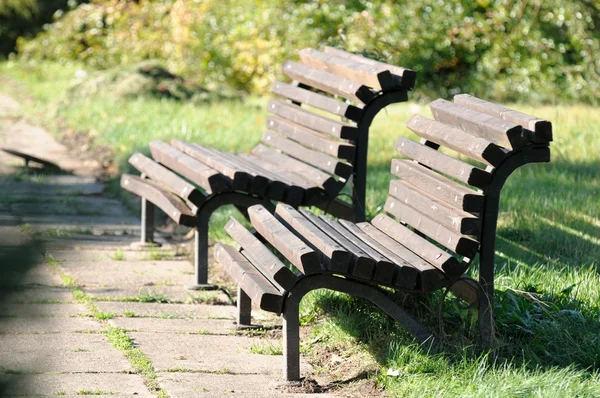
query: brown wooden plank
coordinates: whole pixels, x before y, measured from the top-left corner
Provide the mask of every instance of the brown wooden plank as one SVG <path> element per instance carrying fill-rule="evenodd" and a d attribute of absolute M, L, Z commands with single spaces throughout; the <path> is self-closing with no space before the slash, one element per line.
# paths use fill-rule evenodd
<path fill-rule="evenodd" d="M 232 189 L 236 190 L 245 191 L 249 190 L 252 178 L 253 177 L 246 172 L 229 164 L 228 162 L 223 162 L 222 158 L 216 156 L 198 145 L 189 143 L 179 140 L 173 139 L 170 144 L 177 149 L 194 158 L 223 174 L 232 180 Z"/>
<path fill-rule="evenodd" d="M 397 286 L 411 289 L 415 288 L 427 291 L 439 287 L 441 282 L 447 278 L 441 271 L 395 240 L 371 224 L 364 222 L 357 225 L 365 234 L 385 248 L 389 252 L 393 253 L 410 265 L 410 267 L 404 266 L 401 268 L 394 283 Z M 414 286 L 414 277 L 415 269 L 418 273 L 418 277 L 416 286 Z"/>
<path fill-rule="evenodd" d="M 250 153 L 243 153 L 238 155 L 238 156 L 258 165 L 263 168 L 279 175 L 283 181 L 287 184 L 286 190 L 283 201 L 297 207 L 303 203 L 305 192 L 307 190 L 317 190 L 322 192 L 321 188 L 315 188 L 313 185 L 296 174 L 281 169 L 281 167 L 257 156 Z"/>
<path fill-rule="evenodd" d="M 392 174 L 440 200 L 444 201 L 452 206 L 471 213 L 481 213 L 483 208 L 484 196 L 473 190 L 451 180 L 421 165 L 410 160 L 402 159 L 393 159 L 391 168 Z"/>
<path fill-rule="evenodd" d="M 121 175 L 121 187 L 137 195 L 146 199 L 161 209 L 167 215 L 178 224 L 191 227 L 196 227 L 196 219 L 194 215 L 183 200 L 172 194 L 149 180 L 144 180 L 139 177 L 127 174 Z"/>
<path fill-rule="evenodd" d="M 324 223 L 332 232 L 335 236 L 341 238 L 338 241 L 358 259 L 361 258 L 365 260 L 361 261 L 355 261 L 349 273 L 358 278 L 369 280 L 373 280 L 374 275 L 378 262 L 385 262 L 389 263 L 389 260 L 365 244 L 349 232 L 335 220 L 325 216 L 319 216 L 318 219 Z"/>
<path fill-rule="evenodd" d="M 386 68 L 376 65 L 370 65 L 355 61 L 351 59 L 326 53 L 310 48 L 306 48 L 299 51 L 299 56 L 303 63 L 309 66 L 327 71 L 333 74 L 341 76 L 373 88 L 377 90 L 387 90 L 392 89 L 396 86 L 391 72 Z"/>
<path fill-rule="evenodd" d="M 344 236 L 334 229 L 322 219 L 310 212 L 305 210 L 300 210 L 301 214 L 308 220 L 332 239 L 340 245 L 350 254 L 351 258 L 350 266 L 344 269 L 340 269 L 339 273 L 343 275 L 348 275 L 348 274 L 360 277 L 370 280 L 376 265 L 376 261 L 366 254 L 358 247 L 352 243 Z M 358 270 L 357 275 L 353 273 L 355 266 Z M 334 222 L 333 220 L 329 219 L 329 222 Z"/>
<path fill-rule="evenodd" d="M 314 150 L 342 159 L 353 162 L 355 153 L 355 146 L 346 142 L 331 139 L 321 134 L 285 119 L 275 116 L 268 116 L 266 123 L 268 129 L 282 134 L 293 140 L 298 142 Z"/>
<path fill-rule="evenodd" d="M 471 305 L 475 305 L 477 303 L 479 290 L 479 285 L 476 281 L 469 277 L 463 275 L 463 277 L 449 286 L 449 290 L 457 296 Z"/>
<path fill-rule="evenodd" d="M 214 254 L 215 258 L 227 271 L 243 290 L 261 309 L 278 314 L 282 312 L 283 301 L 283 297 L 279 291 L 273 286 L 267 278 L 263 275 L 239 252 L 234 248 L 228 245 L 216 244 Z"/>
<path fill-rule="evenodd" d="M 347 250 L 313 224 L 298 211 L 287 204 L 277 203 L 275 214 L 278 218 L 289 229 L 295 232 L 301 239 L 305 241 L 315 250 L 323 254 L 324 259 L 324 263 L 327 269 L 333 272 L 346 273 L 350 262 L 350 255 Z"/>
<path fill-rule="evenodd" d="M 345 220 L 338 220 L 339 224 L 343 226 L 348 231 L 374 250 L 389 260 L 389 262 L 378 262 L 373 279 L 378 282 L 393 285 L 401 279 L 403 283 L 403 287 L 411 289 L 416 286 L 418 273 L 414 267 L 396 254 L 388 250 L 361 230 L 355 223 Z M 402 277 L 397 276 L 400 272 L 404 273 Z"/>
<path fill-rule="evenodd" d="M 354 209 L 352 205 L 338 198 L 331 199 L 327 198 L 326 199 L 313 203 L 307 203 L 307 205 L 312 205 L 324 211 L 325 213 L 330 214 L 338 218 L 349 220 L 353 220 L 355 216 Z"/>
<path fill-rule="evenodd" d="M 384 207 L 385 211 L 395 216 L 445 247 L 461 255 L 472 258 L 479 246 L 477 242 L 446 227 L 437 220 L 432 219 L 426 215 L 392 197 L 388 197 Z"/>
<path fill-rule="evenodd" d="M 358 122 L 362 116 L 362 110 L 355 106 L 300 87 L 276 81 L 271 88 L 271 92 L 290 99 L 296 102 L 308 105 L 327 112 Z"/>
<path fill-rule="evenodd" d="M 420 236 L 416 233 L 405 227 L 390 217 L 385 214 L 379 214 L 370 222 L 375 226 L 400 243 L 411 250 L 431 264 L 444 272 L 451 279 L 459 277 L 466 269 L 468 265 L 463 262 L 459 262 L 457 259 Z"/>
<path fill-rule="evenodd" d="M 134 153 L 129 159 L 130 164 L 143 174 L 181 198 L 188 200 L 197 207 L 206 201 L 205 195 L 194 186 L 168 169 L 155 162 L 151 159 L 140 153 Z"/>
<path fill-rule="evenodd" d="M 297 124 L 318 132 L 342 139 L 357 140 L 359 130 L 356 126 L 315 114 L 296 105 L 287 103 L 277 100 L 270 100 L 267 107 L 268 111 L 274 114 Z"/>
<path fill-rule="evenodd" d="M 354 61 L 387 69 L 396 77 L 400 77 L 398 82 L 395 78 L 396 85 L 407 88 L 412 89 L 416 81 L 416 72 L 412 70 L 378 61 L 356 54 L 351 53 L 337 48 L 327 46 L 323 48 L 323 52 L 340 57 L 346 58 Z"/>
<path fill-rule="evenodd" d="M 283 292 L 291 290 L 294 285 L 298 281 L 298 277 L 279 260 L 265 245 L 232 216 L 224 229 L 244 250 L 245 255 L 256 267 L 260 272 L 264 274 L 279 291 Z"/>
<path fill-rule="evenodd" d="M 375 98 L 375 94 L 368 87 L 361 84 L 334 74 L 317 69 L 309 67 L 300 63 L 291 61 L 287 61 L 283 64 L 282 71 L 289 77 L 299 82 L 326 92 L 332 94 L 360 103 L 366 104 Z"/>
<path fill-rule="evenodd" d="M 448 205 L 423 191 L 422 191 L 405 181 L 397 180 L 392 180 L 389 189 L 389 194 L 400 202 L 408 206 L 425 215 L 429 218 L 438 222 L 456 233 L 479 236 L 481 223 L 479 219 L 470 214 L 459 209 Z"/>
<path fill-rule="evenodd" d="M 508 150 L 497 145 L 486 139 L 470 133 L 418 115 L 413 115 L 407 124 L 408 128 L 419 136 L 425 139 L 447 147 L 457 152 L 469 157 L 496 167 L 505 160 L 509 152 Z"/>
<path fill-rule="evenodd" d="M 299 160 L 303 161 L 328 173 L 334 174 L 347 180 L 351 175 L 353 170 L 353 166 L 338 159 L 322 153 L 314 151 L 299 144 L 274 131 L 268 130 L 263 135 L 262 141 L 279 149 L 291 156 Z"/>
<path fill-rule="evenodd" d="M 218 193 L 227 190 L 231 185 L 231 179 L 193 158 L 178 150 L 166 143 L 161 141 L 152 141 L 149 146 L 152 155 L 155 160 L 181 175 L 204 189 L 209 193 Z"/>
<path fill-rule="evenodd" d="M 430 103 L 430 109 L 435 119 L 443 123 L 460 128 L 486 139 L 500 146 L 510 150 L 520 148 L 529 141 L 524 137 L 522 126 L 512 122 L 500 119 L 442 99 L 438 99 Z"/>
<path fill-rule="evenodd" d="M 521 125 L 523 128 L 533 132 L 529 137 L 532 142 L 539 143 L 546 143 L 553 140 L 552 125 L 549 121 L 508 108 L 500 105 L 483 100 L 468 94 L 461 94 L 453 97 L 455 103 L 495 117 Z"/>
<path fill-rule="evenodd" d="M 248 208 L 248 213 L 252 224 L 257 231 L 277 250 L 282 254 L 297 268 L 304 274 L 308 275 L 322 272 L 321 262 L 318 253 L 313 250 L 304 242 L 295 235 L 261 205 L 256 205 Z"/>
<path fill-rule="evenodd" d="M 435 150 L 404 137 L 400 137 L 397 142 L 396 149 L 401 153 L 415 160 L 420 163 L 465 183 L 484 189 L 487 187 L 491 177 L 490 173 L 464 162 L 441 153 Z"/>

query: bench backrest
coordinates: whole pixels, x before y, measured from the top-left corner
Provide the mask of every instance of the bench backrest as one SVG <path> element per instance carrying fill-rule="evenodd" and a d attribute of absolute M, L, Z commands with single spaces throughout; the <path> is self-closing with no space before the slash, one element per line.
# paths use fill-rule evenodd
<path fill-rule="evenodd" d="M 390 182 L 389 195 L 384 208 L 385 212 L 374 218 L 372 223 L 452 278 L 461 275 L 478 252 L 484 236 L 483 229 L 493 227 L 493 233 L 487 235 L 494 236 L 498 212 L 497 201 L 501 187 L 510 173 L 525 163 L 549 161 L 549 143 L 552 139 L 552 126 L 548 121 L 466 95 L 456 95 L 453 102 L 438 99 L 429 105 L 435 121 L 415 114 L 407 123 L 408 128 L 421 138 L 420 143 L 401 136 L 397 143 L 397 150 L 410 159 L 393 159 L 391 173 L 399 179 Z M 467 159 L 461 160 L 439 152 L 439 147 L 443 147 Z"/>
<path fill-rule="evenodd" d="M 406 91 L 412 89 L 415 81 L 415 73 L 407 69 L 386 64 L 330 47 L 326 47 L 321 51 L 305 49 L 299 52 L 301 62 L 287 61 L 283 66 L 283 73 L 294 80 L 292 84 L 276 81 L 271 90 L 277 97 L 268 103 L 267 129 L 259 146 L 254 149 L 263 157 L 270 156 L 291 163 L 302 176 L 315 182 L 325 190 L 330 199 L 334 199 L 350 178 L 355 177 L 353 200 L 359 202 L 356 214 L 358 219 L 364 218 L 364 197 L 366 174 L 366 159 L 369 125 L 378 111 L 390 103 L 407 100 Z"/>

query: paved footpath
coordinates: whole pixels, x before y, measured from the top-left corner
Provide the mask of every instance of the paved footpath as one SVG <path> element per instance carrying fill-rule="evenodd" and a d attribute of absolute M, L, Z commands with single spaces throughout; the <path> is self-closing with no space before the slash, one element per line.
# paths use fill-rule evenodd
<path fill-rule="evenodd" d="M 280 330 L 276 327 L 268 333 L 245 333 L 236 331 L 234 321 L 235 309 L 227 295 L 220 292 L 194 292 L 181 287 L 192 280 L 193 268 L 179 246 L 167 244 L 151 251 L 137 251 L 129 247 L 139 236 L 139 217 L 126 210 L 121 203 L 105 196 L 105 185 L 96 181 L 97 169 L 95 162 L 78 160 L 42 129 L 34 127 L 14 116 L 19 111 L 19 105 L 0 94 L 0 145 L 36 154 L 54 162 L 70 174 L 50 175 L 28 172 L 20 158 L 0 153 L 0 395 L 81 395 L 148 396 L 157 395 L 175 397 L 210 396 L 270 397 L 307 395 L 281 385 L 282 356 L 262 353 L 281 350 Z M 259 312 L 257 321 L 275 324 L 280 320 Z M 310 375 L 311 367 L 303 362 L 304 373 Z"/>

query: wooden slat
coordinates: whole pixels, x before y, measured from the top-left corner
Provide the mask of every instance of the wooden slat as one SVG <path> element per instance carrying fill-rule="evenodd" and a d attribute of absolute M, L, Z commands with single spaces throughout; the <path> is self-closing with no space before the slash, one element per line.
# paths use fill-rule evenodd
<path fill-rule="evenodd" d="M 404 137 L 399 137 L 396 148 L 399 152 L 415 160 L 420 163 L 439 171 L 462 182 L 484 189 L 487 187 L 491 177 L 490 173 L 468 164 L 459 160 L 443 154 L 435 150 Z"/>
<path fill-rule="evenodd" d="M 303 202 L 306 189 L 307 190 L 317 190 L 321 192 L 323 191 L 319 188 L 314 188 L 313 185 L 296 174 L 281 169 L 281 167 L 257 156 L 249 153 L 243 153 L 238 155 L 238 156 L 254 163 L 265 169 L 274 173 L 278 173 L 281 178 L 287 185 L 286 192 L 282 200 L 294 206 L 300 206 Z"/>
<path fill-rule="evenodd" d="M 253 163 L 237 155 L 225 152 L 221 154 L 234 164 L 246 170 L 249 174 L 253 176 L 252 187 L 251 192 L 261 196 L 263 195 L 268 198 L 278 201 L 283 200 L 287 186 L 280 178 L 269 171 L 264 169 Z M 265 186 L 264 191 L 261 187 L 262 183 Z M 255 192 L 264 192 L 264 194 L 258 193 Z M 259 189 L 254 187 L 258 185 Z"/>
<path fill-rule="evenodd" d="M 396 85 L 411 89 L 413 88 L 416 81 L 416 72 L 412 70 L 378 61 L 356 54 L 350 53 L 340 49 L 326 46 L 323 51 L 326 53 L 349 59 L 354 61 L 387 69 L 396 77 L 400 77 L 399 82 L 395 81 Z"/>
<path fill-rule="evenodd" d="M 483 100 L 468 94 L 462 94 L 454 96 L 455 103 L 495 117 L 521 125 L 524 128 L 534 133 L 528 137 L 532 142 L 539 143 L 546 143 L 553 140 L 552 125 L 549 121 L 496 104 Z"/>
<path fill-rule="evenodd" d="M 339 220 L 339 223 L 348 231 L 374 250 L 382 255 L 391 261 L 389 267 L 386 263 L 378 263 L 373 280 L 390 285 L 394 285 L 401 281 L 403 287 L 410 289 L 414 289 L 417 283 L 418 271 L 410 264 L 395 253 L 390 251 L 369 236 L 358 227 L 355 223 L 345 220 Z M 398 276 L 402 272 L 402 277 Z M 382 264 L 387 266 L 381 267 Z"/>
<path fill-rule="evenodd" d="M 276 81 L 271 88 L 271 92 L 303 104 L 309 105 L 316 108 L 357 122 L 362 118 L 362 110 L 354 105 L 331 98 L 300 87 Z"/>
<path fill-rule="evenodd" d="M 398 287 L 407 287 L 408 281 L 412 281 L 414 270 L 418 271 L 418 282 L 416 288 L 427 291 L 437 289 L 447 277 L 438 269 L 398 242 L 371 224 L 364 222 L 356 224 L 360 229 L 372 239 L 378 243 L 389 252 L 393 253 L 410 265 L 415 269 L 411 270 L 407 267 L 402 267 L 395 283 Z"/>
<path fill-rule="evenodd" d="M 439 174 L 434 172 L 419 164 L 409 160 L 393 159 L 391 168 L 392 174 L 440 200 L 444 201 L 452 206 L 471 213 L 481 213 L 483 208 L 484 196 Z"/>
<path fill-rule="evenodd" d="M 341 76 L 360 83 L 378 90 L 388 90 L 395 88 L 395 83 L 391 72 L 386 68 L 375 65 L 370 65 L 352 60 L 347 58 L 321 52 L 311 48 L 306 48 L 299 51 L 299 56 L 303 63 L 309 66 L 327 71 L 333 74 Z"/>
<path fill-rule="evenodd" d="M 358 128 L 347 123 L 337 121 L 315 114 L 296 105 L 290 104 L 277 100 L 270 100 L 268 104 L 268 111 L 276 115 L 312 130 L 338 138 L 352 140 L 356 140 L 359 132 Z"/>
<path fill-rule="evenodd" d="M 343 219 L 351 220 L 355 218 L 355 213 L 354 209 L 351 204 L 338 198 L 331 199 L 327 198 L 318 202 L 309 204 L 316 207 L 333 216 Z"/>
<path fill-rule="evenodd" d="M 256 205 L 248 208 L 248 213 L 252 224 L 257 231 L 277 250 L 282 254 L 297 268 L 304 274 L 308 275 L 321 272 L 322 268 L 318 253 L 313 250 L 304 242 L 295 235 L 261 205 Z"/>
<path fill-rule="evenodd" d="M 322 219 L 310 212 L 305 210 L 300 210 L 301 214 L 313 224 L 344 248 L 351 256 L 351 265 L 344 270 L 340 270 L 341 274 L 346 275 L 350 274 L 359 277 L 370 280 L 376 265 L 376 261 L 366 254 L 358 247 L 350 242 L 345 236 L 341 234 Z M 329 219 L 329 223 L 334 221 Z M 356 267 L 356 273 L 353 272 Z"/>
<path fill-rule="evenodd" d="M 339 242 L 358 258 L 363 258 L 367 260 L 363 261 L 356 261 L 350 271 L 353 276 L 368 280 L 373 280 L 374 275 L 378 262 L 389 263 L 391 262 L 386 258 L 353 235 L 348 232 L 344 227 L 340 225 L 337 221 L 325 216 L 319 216 L 319 219 L 333 231 L 338 237 L 342 237 L 344 239 Z M 389 265 L 384 264 L 383 267 L 389 267 Z"/>
<path fill-rule="evenodd" d="M 324 263 L 328 270 L 334 272 L 343 273 L 347 272 L 350 260 L 350 255 L 347 250 L 340 245 L 308 220 L 299 212 L 292 207 L 282 203 L 278 203 L 275 214 L 289 229 L 295 232 L 297 236 L 304 240 L 315 250 L 323 254 L 324 258 Z"/>
<path fill-rule="evenodd" d="M 252 178 L 248 173 L 238 168 L 231 166 L 228 162 L 223 162 L 221 158 L 205 150 L 201 147 L 197 145 L 174 139 L 173 138 L 171 145 L 177 149 L 198 160 L 228 177 L 232 180 L 232 189 L 244 191 L 249 189 Z"/>
<path fill-rule="evenodd" d="M 291 61 L 287 61 L 283 64 L 282 71 L 289 77 L 299 82 L 326 92 L 360 103 L 366 104 L 375 98 L 375 94 L 368 87 L 361 84 L 334 74 L 317 69 L 309 67 L 300 63 Z"/>
<path fill-rule="evenodd" d="M 291 140 L 280 134 L 273 131 L 267 130 L 263 136 L 262 141 L 279 149 L 291 156 L 297 159 L 314 166 L 324 171 L 338 176 L 347 180 L 351 176 L 353 169 L 352 165 L 330 156 L 323 153 L 317 152 L 307 148 Z"/>
<path fill-rule="evenodd" d="M 196 227 L 196 219 L 193 213 L 186 205 L 184 201 L 148 180 L 144 180 L 139 177 L 127 174 L 123 174 L 121 178 L 121 187 L 137 195 L 146 199 L 161 209 L 167 215 L 178 224 L 191 227 Z"/>
<path fill-rule="evenodd" d="M 405 222 L 432 239 L 451 250 L 461 255 L 471 258 L 474 256 L 479 244 L 473 240 L 454 231 L 449 229 L 438 221 L 430 218 L 428 216 L 401 202 L 392 197 L 388 197 L 384 207 L 385 211 L 391 214 Z"/>
<path fill-rule="evenodd" d="M 384 214 L 380 214 L 372 220 L 372 224 L 403 245 L 411 250 L 431 264 L 444 272 L 450 279 L 459 277 L 467 267 L 467 264 L 459 262 L 457 259 L 420 236 L 416 233 L 405 227 L 390 217 Z"/>
<path fill-rule="evenodd" d="M 298 280 L 298 277 L 279 260 L 265 245 L 232 216 L 224 229 L 244 250 L 245 255 L 281 292 L 290 291 Z"/>
<path fill-rule="evenodd" d="M 183 176 L 204 189 L 209 193 L 218 193 L 227 190 L 231 185 L 231 179 L 193 158 L 176 149 L 165 142 L 159 141 L 152 141 L 149 146 L 152 155 L 155 160 Z"/>
<path fill-rule="evenodd" d="M 523 135 L 523 127 L 513 122 L 503 120 L 442 99 L 438 99 L 430 103 L 430 109 L 435 119 L 443 123 L 460 128 L 466 131 L 470 132 L 508 149 L 516 149 L 525 145 L 528 141 Z"/>
<path fill-rule="evenodd" d="M 155 182 L 166 188 L 176 195 L 189 201 L 196 206 L 199 206 L 206 201 L 204 194 L 195 187 L 168 169 L 155 162 L 151 159 L 140 153 L 134 153 L 129 159 L 129 163 L 139 171 L 144 174 Z"/>
<path fill-rule="evenodd" d="M 421 137 L 447 147 L 466 156 L 491 165 L 497 167 L 507 156 L 509 151 L 497 145 L 486 139 L 470 133 L 418 115 L 413 115 L 407 124 L 407 127 Z"/>
<path fill-rule="evenodd" d="M 479 219 L 468 213 L 446 204 L 442 202 L 413 186 L 405 181 L 395 180 L 390 182 L 389 194 L 400 202 L 412 208 L 425 215 L 429 218 L 436 221 L 457 233 L 479 236 L 481 223 Z"/>
<path fill-rule="evenodd" d="M 355 146 L 346 142 L 334 140 L 312 130 L 294 123 L 286 119 L 280 118 L 276 116 L 268 116 L 266 123 L 268 129 L 281 133 L 289 138 L 317 151 L 352 162 L 355 154 Z"/>
<path fill-rule="evenodd" d="M 216 244 L 214 254 L 215 258 L 227 271 L 240 286 L 245 293 L 262 309 L 269 312 L 282 313 L 283 297 L 279 291 L 239 252 L 234 248 L 228 245 Z"/>
<path fill-rule="evenodd" d="M 259 157 L 276 165 L 285 171 L 301 175 L 303 178 L 311 183 L 313 187 L 321 187 L 328 196 L 335 196 L 344 187 L 344 182 L 338 181 L 332 176 L 320 170 L 298 160 L 260 144 L 252 149 L 252 153 Z M 305 203 L 311 201 L 310 192 L 308 189 L 305 194 Z"/>

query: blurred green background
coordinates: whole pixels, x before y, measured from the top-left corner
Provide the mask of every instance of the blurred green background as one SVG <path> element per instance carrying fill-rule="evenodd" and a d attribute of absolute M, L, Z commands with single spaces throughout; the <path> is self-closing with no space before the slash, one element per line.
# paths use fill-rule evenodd
<path fill-rule="evenodd" d="M 0 5 L 0 52 L 5 56 L 14 51 L 26 60 L 82 61 L 90 67 L 107 68 L 152 59 L 162 60 L 168 70 L 210 88 L 228 87 L 263 94 L 277 75 L 279 66 L 285 59 L 293 57 L 298 49 L 328 44 L 363 53 L 387 62 L 415 69 L 418 73 L 418 98 L 448 97 L 460 92 L 467 92 L 499 101 L 549 103 L 582 102 L 598 104 L 600 95 L 600 3 L 596 0 L 479 0 L 475 1 L 437 0 L 412 1 L 406 0 L 248 0 L 93 0 L 88 3 L 77 0 L 1 0 Z"/>

